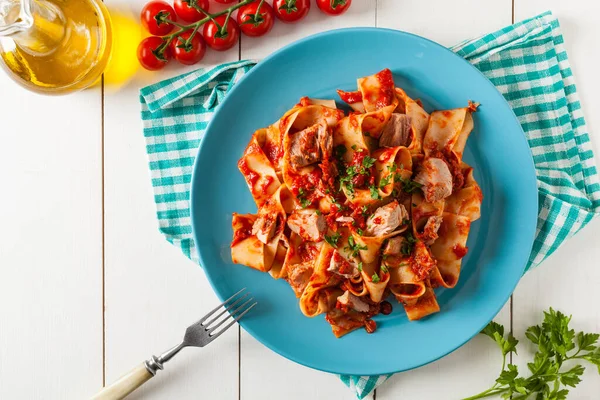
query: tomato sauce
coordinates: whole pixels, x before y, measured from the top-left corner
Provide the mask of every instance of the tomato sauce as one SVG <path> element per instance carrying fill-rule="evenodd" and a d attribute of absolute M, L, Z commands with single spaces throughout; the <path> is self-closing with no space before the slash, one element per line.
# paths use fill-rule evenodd
<path fill-rule="evenodd" d="M 375 167 L 374 165 L 367 169 L 367 173 L 363 174 L 359 173 L 354 176 L 352 180 L 353 185 L 357 188 L 364 188 L 369 184 L 374 184 L 375 178 Z M 363 169 L 363 161 L 368 155 L 366 151 L 357 151 L 354 152 L 350 166 L 355 166 L 358 172 Z"/>
<path fill-rule="evenodd" d="M 464 257 L 467 253 L 468 252 L 468 248 L 459 244 L 457 244 L 453 246 L 452 250 L 456 257 L 460 259 Z"/>
<path fill-rule="evenodd" d="M 415 246 L 411 260 L 411 268 L 417 277 L 421 280 L 425 279 L 436 264 L 436 262 L 430 255 L 428 250 L 423 242 L 417 242 Z"/>
<path fill-rule="evenodd" d="M 283 155 L 283 152 L 281 147 L 270 141 L 266 141 L 266 142 L 263 147 L 263 151 L 268 159 L 275 165 L 276 165 L 280 162 L 279 161 Z"/>
<path fill-rule="evenodd" d="M 350 92 L 346 92 L 341 90 L 337 90 L 338 95 L 339 95 L 342 100 L 343 101 L 348 104 L 353 104 L 362 102 L 362 93 L 359 91 Z"/>
<path fill-rule="evenodd" d="M 265 195 L 269 194 L 269 188 L 274 181 L 274 178 L 271 176 L 265 176 L 265 178 L 261 184 L 260 187 L 261 193 Z"/>
<path fill-rule="evenodd" d="M 242 219 L 238 219 L 242 225 L 242 226 L 234 231 L 233 239 L 231 243 L 231 247 L 233 247 L 237 244 L 249 237 L 252 236 L 252 223 L 248 219 L 244 218 Z"/>
<path fill-rule="evenodd" d="M 375 78 L 379 81 L 380 85 L 380 92 L 376 102 L 376 108 L 379 109 L 387 106 L 392 104 L 395 93 L 395 87 L 392 74 L 390 70 L 386 68 L 375 75 Z"/>
<path fill-rule="evenodd" d="M 256 172 L 250 169 L 247 163 L 245 158 L 243 158 L 238 161 L 238 167 L 240 171 L 245 177 L 251 189 L 252 190 L 260 177 Z"/>
<path fill-rule="evenodd" d="M 317 247 L 313 244 L 308 242 L 302 242 L 298 248 L 298 255 L 302 260 L 303 262 L 310 261 L 314 260 L 318 255 L 319 251 Z"/>

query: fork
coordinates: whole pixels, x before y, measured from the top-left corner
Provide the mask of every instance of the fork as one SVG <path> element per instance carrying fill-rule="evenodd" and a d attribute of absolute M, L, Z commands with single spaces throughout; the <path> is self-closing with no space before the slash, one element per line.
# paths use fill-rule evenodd
<path fill-rule="evenodd" d="M 237 322 L 258 303 L 243 288 L 211 311 L 198 321 L 187 328 L 182 342 L 158 356 L 153 356 L 107 387 L 94 396 L 91 400 L 116 400 L 124 398 L 150 379 L 155 376 L 156 372 L 164 368 L 164 364 L 172 358 L 184 348 L 189 346 L 196 347 L 203 347 L 210 343 Z M 224 323 L 230 321 L 226 326 L 217 331 Z M 224 318 L 220 318 L 226 313 L 230 313 Z M 220 310 L 217 316 L 212 316 Z"/>

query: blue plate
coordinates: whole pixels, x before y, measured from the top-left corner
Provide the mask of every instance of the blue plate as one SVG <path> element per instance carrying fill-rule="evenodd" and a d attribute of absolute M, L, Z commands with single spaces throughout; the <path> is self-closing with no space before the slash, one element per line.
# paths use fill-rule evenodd
<path fill-rule="evenodd" d="M 209 125 L 200 147 L 193 174 L 191 196 L 191 220 L 201 263 L 216 293 L 223 300 L 244 286 L 257 298 L 259 305 L 241 322 L 244 329 L 269 348 L 294 361 L 316 369 L 343 374 L 372 375 L 403 371 L 429 363 L 453 351 L 478 333 L 497 313 L 509 298 L 523 272 L 532 247 L 537 217 L 537 191 L 535 172 L 531 154 L 522 130 L 514 114 L 502 96 L 484 76 L 467 62 L 447 49 L 426 39 L 399 31 L 369 28 L 354 28 L 327 32 L 310 37 L 283 48 L 260 63 L 235 86 L 220 106 Z M 450 290 L 436 290 L 441 312 L 417 322 L 409 322 L 401 306 L 394 301 L 393 314 L 376 317 L 377 331 L 370 335 L 361 329 L 339 339 L 335 338 L 323 315 L 308 319 L 299 311 L 298 301 L 286 282 L 274 280 L 271 276 L 230 262 L 231 212 L 256 213 L 256 208 L 243 177 L 237 169 L 237 162 L 254 131 L 277 120 L 303 96 L 338 99 L 335 89 L 356 90 L 356 79 L 387 67 L 393 71 L 396 85 L 402 87 L 414 98 L 421 98 L 427 111 L 464 107 L 469 99 L 480 102 L 481 106 L 475 115 L 475 129 L 469 139 L 464 158 L 475 170 L 475 176 L 484 193 L 481 219 L 473 223 L 468 242 L 469 249 L 457 287 Z"/>

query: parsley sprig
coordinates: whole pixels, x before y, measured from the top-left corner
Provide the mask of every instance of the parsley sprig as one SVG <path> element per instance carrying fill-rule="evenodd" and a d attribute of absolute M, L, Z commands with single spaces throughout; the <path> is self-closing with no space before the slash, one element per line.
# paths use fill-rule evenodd
<path fill-rule="evenodd" d="M 412 232 L 408 232 L 405 236 L 403 241 L 401 245 L 401 254 L 405 256 L 409 256 L 412 254 L 414 246 L 416 242 L 416 238 L 413 236 Z"/>
<path fill-rule="evenodd" d="M 336 232 L 331 235 L 324 235 L 324 237 L 325 241 L 331 245 L 333 247 L 337 248 L 339 239 L 340 239 L 341 235 L 339 232 Z"/>
<path fill-rule="evenodd" d="M 348 246 L 345 247 L 345 250 L 350 251 L 352 256 L 352 257 L 356 257 L 359 253 L 360 250 L 367 250 L 367 246 L 361 246 L 360 244 L 356 243 L 353 237 L 349 235 L 348 240 Z"/>
<path fill-rule="evenodd" d="M 298 200 L 300 201 L 301 205 L 302 208 L 306 208 L 312 204 L 312 201 L 306 196 L 308 196 L 306 192 L 305 192 L 303 188 L 300 188 L 298 191 Z"/>
<path fill-rule="evenodd" d="M 503 356 L 502 371 L 495 384 L 487 390 L 462 400 L 471 400 L 500 395 L 505 399 L 527 399 L 534 395 L 536 400 L 566 400 L 569 390 L 565 387 L 574 387 L 581 382 L 581 376 L 585 369 L 582 365 L 576 365 L 568 369 L 562 367 L 565 362 L 571 360 L 585 360 L 597 366 L 600 374 L 600 348 L 597 344 L 600 334 L 579 332 L 576 336 L 574 329 L 568 329 L 571 318 L 551 308 L 544 314 L 544 319 L 541 325 L 535 325 L 528 328 L 525 335 L 537 348 L 533 361 L 527 364 L 531 375 L 526 378 L 520 376 L 517 366 L 512 364 L 506 365 L 506 356 L 512 352 L 516 353 L 517 340 L 509 333 L 505 338 L 503 326 L 491 321 L 481 333 L 493 339 L 500 348 Z"/>

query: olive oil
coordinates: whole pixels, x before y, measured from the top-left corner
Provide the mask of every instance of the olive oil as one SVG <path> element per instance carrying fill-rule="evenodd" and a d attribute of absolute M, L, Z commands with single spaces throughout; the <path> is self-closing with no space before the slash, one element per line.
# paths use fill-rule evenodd
<path fill-rule="evenodd" d="M 12 2 L 14 9 L 4 9 L 4 33 L 2 33 L 2 15 L 0 15 L 0 55 L 5 68 L 10 72 L 15 80 L 29 89 L 46 94 L 61 94 L 85 88 L 97 82 L 109 62 L 112 42 L 110 17 L 106 8 L 99 0 L 0 0 L 0 14 L 2 10 L 2 3 L 6 4 Z"/>

